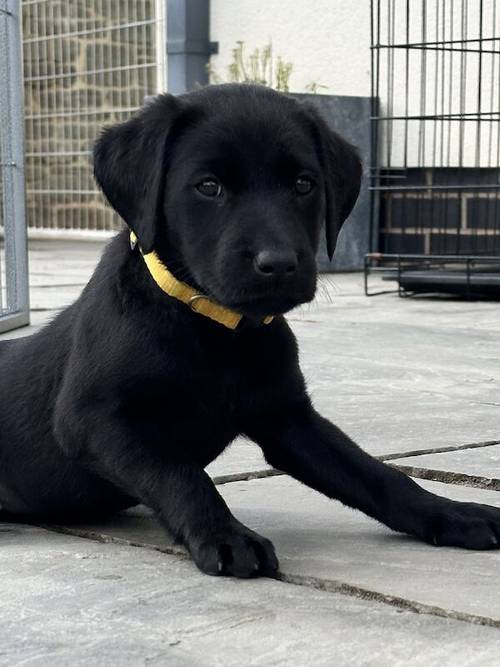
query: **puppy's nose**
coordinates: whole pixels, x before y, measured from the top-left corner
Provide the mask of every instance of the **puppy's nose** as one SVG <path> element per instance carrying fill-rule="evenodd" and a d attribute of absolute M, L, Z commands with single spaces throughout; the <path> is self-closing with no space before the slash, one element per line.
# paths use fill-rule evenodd
<path fill-rule="evenodd" d="M 254 267 L 257 273 L 262 276 L 275 277 L 281 277 L 293 274 L 296 270 L 298 262 L 296 253 L 292 250 L 284 250 L 280 251 L 268 250 L 262 250 L 254 257 Z"/>

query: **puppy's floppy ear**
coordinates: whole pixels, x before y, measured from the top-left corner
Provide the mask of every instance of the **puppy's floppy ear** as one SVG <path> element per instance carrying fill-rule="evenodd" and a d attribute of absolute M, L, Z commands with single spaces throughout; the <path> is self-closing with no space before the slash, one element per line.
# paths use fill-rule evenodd
<path fill-rule="evenodd" d="M 326 207 L 325 222 L 328 258 L 332 259 L 340 229 L 354 207 L 360 191 L 362 174 L 362 165 L 356 149 L 334 131 L 330 129 L 321 115 L 310 105 L 304 105 L 313 124 L 313 130 L 323 170 L 326 199 Z"/>
<path fill-rule="evenodd" d="M 105 129 L 95 144 L 93 155 L 95 178 L 109 202 L 136 235 L 143 251 L 147 253 L 154 248 L 157 227 L 163 222 L 163 198 L 167 164 L 167 143 L 174 124 L 180 113 L 179 105 L 175 97 L 168 95 L 161 95 L 145 106 L 138 115 L 123 123 Z"/>

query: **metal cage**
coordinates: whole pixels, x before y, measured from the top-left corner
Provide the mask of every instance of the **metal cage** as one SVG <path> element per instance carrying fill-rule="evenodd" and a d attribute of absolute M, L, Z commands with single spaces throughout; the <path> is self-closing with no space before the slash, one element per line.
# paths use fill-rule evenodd
<path fill-rule="evenodd" d="M 24 196 L 22 83 L 21 39 L 19 9 L 20 3 L 16 0 L 0 0 L 0 333 L 13 328 L 27 324 L 29 319 L 27 256 L 26 230 Z"/>
<path fill-rule="evenodd" d="M 496 0 L 371 0 L 372 99 L 371 130 L 372 138 L 371 205 L 372 254 L 366 258 L 367 271 L 393 269 L 384 275 L 399 280 L 399 287 L 408 292 L 437 291 L 472 294 L 481 292 L 484 283 L 489 294 L 500 291 L 500 253 L 500 6 Z M 406 268 L 412 272 L 412 279 L 404 281 Z M 451 282 L 447 274 L 450 270 L 456 276 Z"/>

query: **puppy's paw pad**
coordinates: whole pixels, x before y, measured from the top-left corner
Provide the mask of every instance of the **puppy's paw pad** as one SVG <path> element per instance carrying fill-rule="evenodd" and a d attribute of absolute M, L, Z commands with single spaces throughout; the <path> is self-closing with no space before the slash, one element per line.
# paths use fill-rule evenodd
<path fill-rule="evenodd" d="M 259 576 L 275 576 L 279 566 L 272 543 L 242 526 L 240 530 L 232 528 L 212 538 L 190 548 L 191 554 L 196 564 L 202 572 L 212 575 L 233 576 L 241 578 L 247 578 Z"/>

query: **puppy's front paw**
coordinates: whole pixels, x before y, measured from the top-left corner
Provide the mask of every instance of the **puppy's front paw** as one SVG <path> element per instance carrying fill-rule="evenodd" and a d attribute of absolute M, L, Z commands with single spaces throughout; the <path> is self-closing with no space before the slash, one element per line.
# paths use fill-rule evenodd
<path fill-rule="evenodd" d="M 224 530 L 207 539 L 188 545 L 192 558 L 200 570 L 205 573 L 211 575 L 233 576 L 243 578 L 262 576 L 274 577 L 278 571 L 279 565 L 272 543 L 268 540 L 235 521 Z"/>
<path fill-rule="evenodd" d="M 444 506 L 438 506 L 432 516 L 430 523 L 426 532 L 428 541 L 438 546 L 455 546 L 468 549 L 478 550 L 500 548 L 500 509 L 481 504 L 448 501 Z"/>

